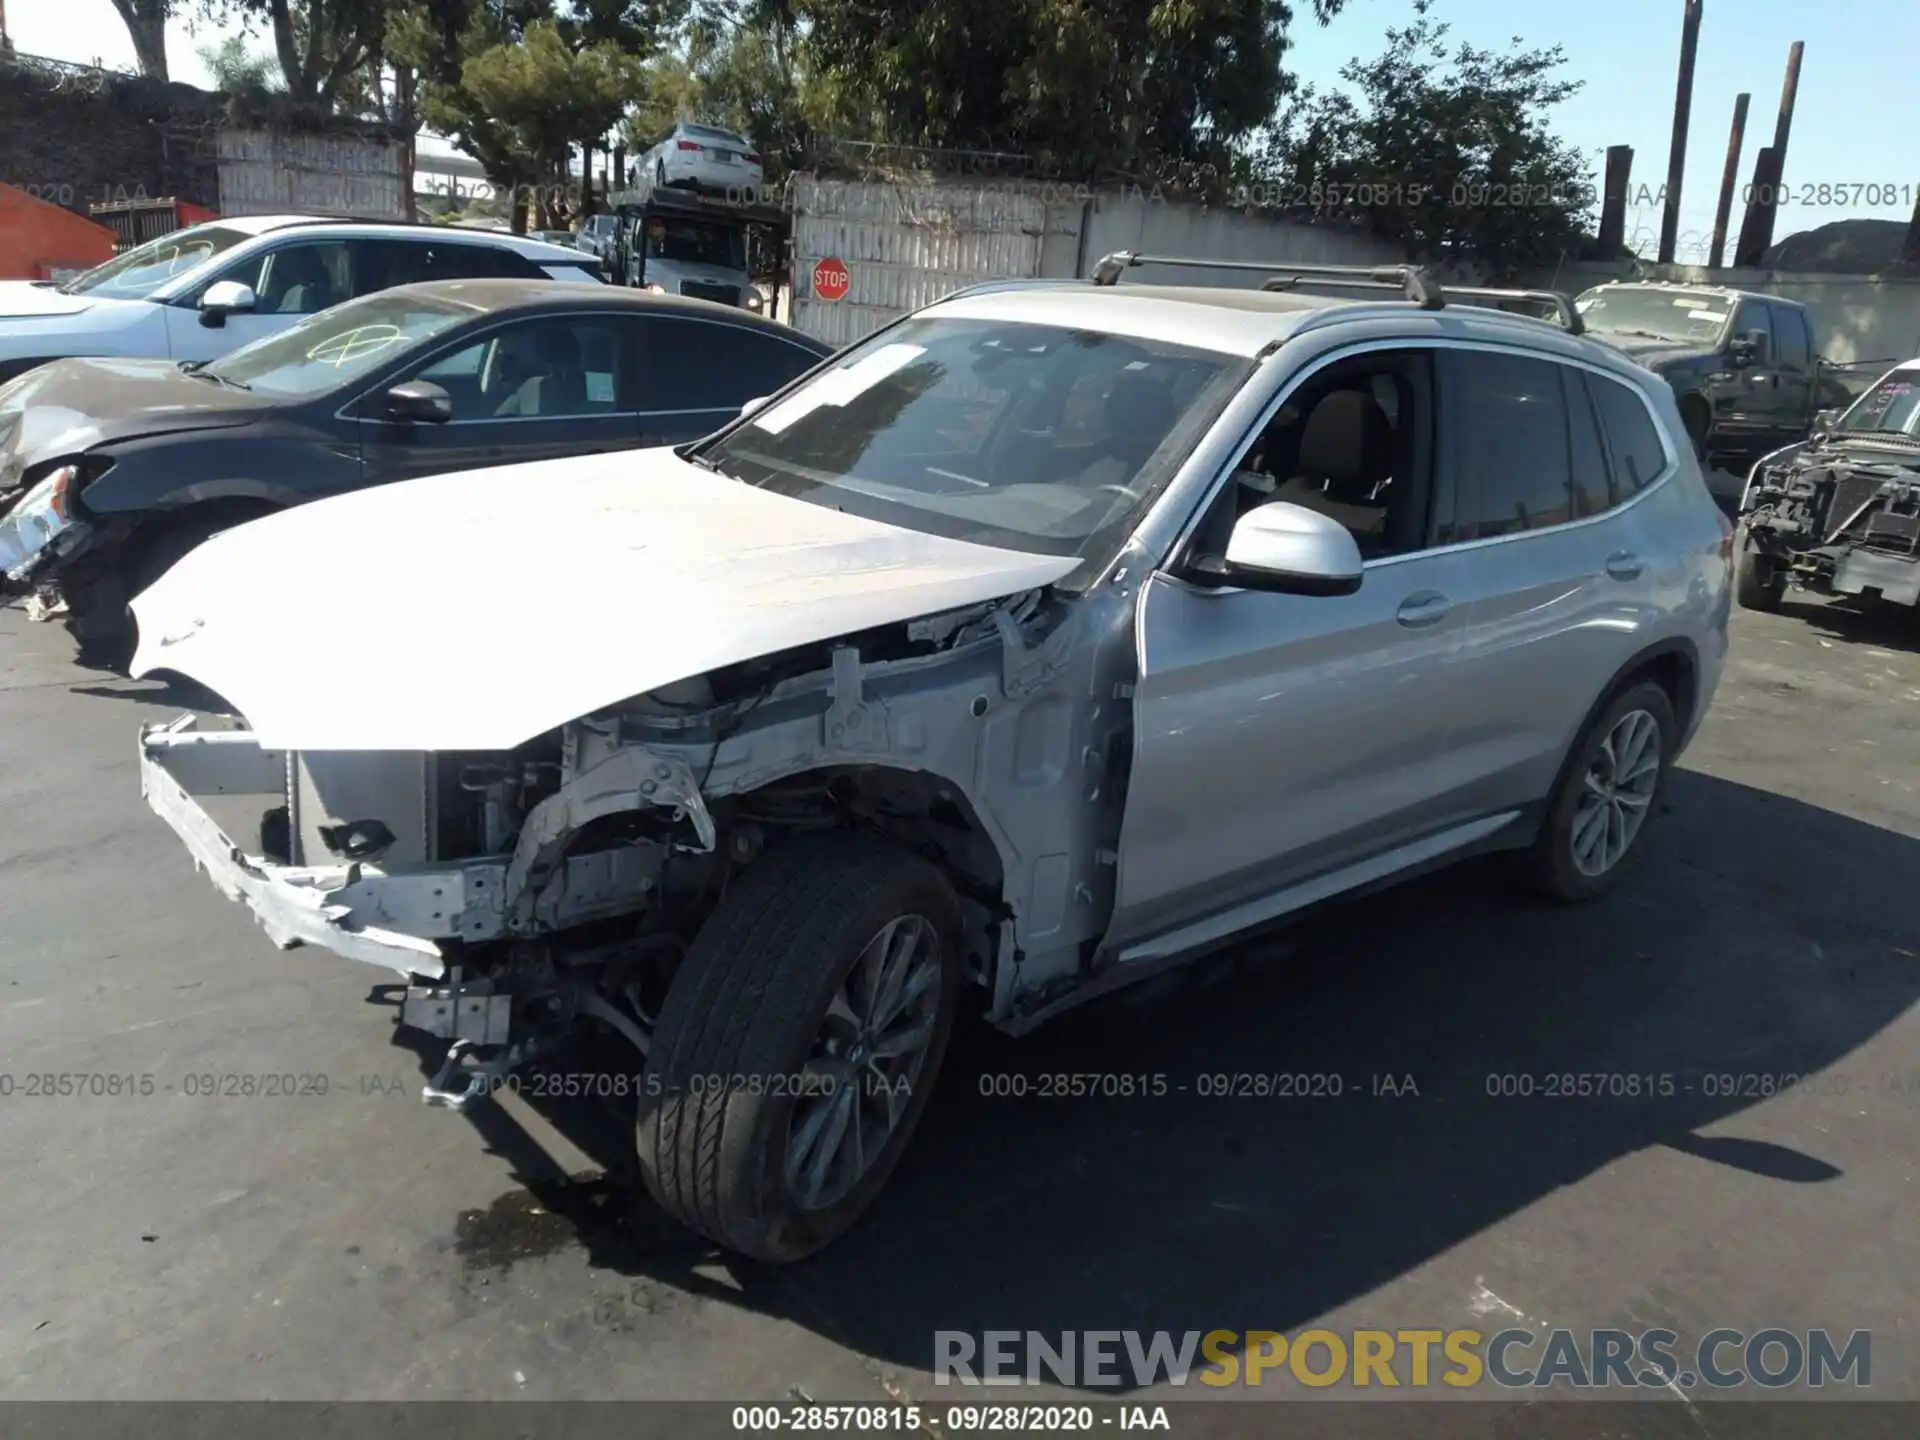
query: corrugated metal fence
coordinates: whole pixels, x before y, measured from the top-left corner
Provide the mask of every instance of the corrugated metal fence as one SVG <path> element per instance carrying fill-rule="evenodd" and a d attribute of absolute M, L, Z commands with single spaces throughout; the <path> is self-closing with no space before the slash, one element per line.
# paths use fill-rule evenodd
<path fill-rule="evenodd" d="M 1103 254 L 1121 249 L 1213 259 L 1367 264 L 1397 259 L 1391 247 L 1370 237 L 1174 200 L 1137 189 L 1096 190 L 1068 183 L 931 177 L 902 181 L 839 180 L 802 175 L 791 182 L 793 259 L 792 324 L 830 344 L 845 346 L 897 317 L 966 286 L 1000 279 L 1085 278 Z M 1128 278 L 1206 285 L 1249 286 L 1259 283 L 1258 272 L 1159 271 L 1147 266 Z M 815 265 L 836 259 L 846 270 L 845 291 L 837 299 L 817 291 Z"/>

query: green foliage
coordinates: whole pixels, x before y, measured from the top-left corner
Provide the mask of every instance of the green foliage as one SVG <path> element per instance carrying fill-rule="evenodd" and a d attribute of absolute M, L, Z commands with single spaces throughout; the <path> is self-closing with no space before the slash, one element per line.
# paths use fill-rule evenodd
<path fill-rule="evenodd" d="M 644 94 L 626 128 L 627 144 L 636 152 L 649 148 L 679 118 L 727 127 L 748 136 L 760 150 L 769 185 L 813 161 L 824 135 L 843 125 L 833 91 L 783 6 L 762 0 L 747 5 L 718 0 L 695 11 L 678 50 L 658 56 L 648 66 Z"/>
<path fill-rule="evenodd" d="M 1087 179 L 1223 177 L 1237 144 L 1269 120 L 1288 85 L 1282 64 L 1294 7 L 1282 0 L 944 0 L 939 5 L 862 0 L 792 0 L 810 51 L 841 93 L 867 97 L 883 118 L 878 139 L 940 148 L 1020 152 L 1045 171 Z M 1324 24 L 1345 0 L 1313 0 L 1313 13 Z"/>
<path fill-rule="evenodd" d="M 200 45 L 197 54 L 213 78 L 215 88 L 229 94 L 248 92 L 271 92 L 281 88 L 280 76 L 274 58 L 252 51 L 244 35 L 230 33 L 216 45 Z"/>
<path fill-rule="evenodd" d="M 1549 128 L 1550 110 L 1581 87 L 1559 76 L 1566 57 L 1558 47 L 1527 50 L 1517 38 L 1504 52 L 1446 45 L 1448 27 L 1431 19 L 1423 2 L 1411 26 L 1386 31 L 1386 48 L 1376 59 L 1351 61 L 1340 73 L 1352 93 L 1303 91 L 1251 158 L 1254 198 L 1317 220 L 1349 224 L 1400 243 L 1411 259 L 1475 258 L 1509 271 L 1581 248 L 1594 196 L 1587 165 L 1578 151 L 1558 140 Z"/>

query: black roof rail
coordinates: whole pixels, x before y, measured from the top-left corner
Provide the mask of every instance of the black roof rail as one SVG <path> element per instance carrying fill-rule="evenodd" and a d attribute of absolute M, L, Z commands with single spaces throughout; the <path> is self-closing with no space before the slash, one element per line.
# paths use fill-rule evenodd
<path fill-rule="evenodd" d="M 1549 306 L 1558 317 L 1559 327 L 1576 336 L 1585 332 L 1582 319 L 1569 297 L 1557 291 L 1473 286 L 1445 286 L 1422 267 L 1410 264 L 1363 266 L 1293 262 L 1266 262 L 1149 255 L 1120 250 L 1104 257 L 1096 264 L 1091 282 L 1098 286 L 1116 286 L 1123 271 L 1146 263 L 1189 268 L 1263 271 L 1272 275 L 1261 287 L 1264 291 L 1287 291 L 1303 283 L 1345 288 L 1397 290 L 1407 300 L 1426 310 L 1442 310 L 1452 296 L 1467 300 L 1503 300 L 1529 302 Z"/>

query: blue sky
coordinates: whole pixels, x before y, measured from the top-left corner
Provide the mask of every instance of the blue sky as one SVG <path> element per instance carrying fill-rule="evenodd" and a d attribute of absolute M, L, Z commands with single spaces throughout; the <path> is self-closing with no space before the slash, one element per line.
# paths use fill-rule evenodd
<path fill-rule="evenodd" d="M 1807 41 L 1785 181 L 1796 192 L 1809 185 L 1879 185 L 1892 193 L 1889 204 L 1792 206 L 1780 215 L 1775 238 L 1831 220 L 1869 216 L 1903 221 L 1911 214 L 1920 176 L 1920 8 L 1916 0 L 1848 0 L 1825 8 L 1808 0 L 1705 0 L 1681 216 L 1681 259 L 1703 259 L 1736 92 L 1753 94 L 1741 176 L 1750 176 L 1753 153 L 1771 138 L 1789 43 Z M 1434 16 L 1452 25 L 1451 39 L 1495 49 L 1518 37 L 1528 48 L 1558 44 L 1568 53 L 1566 73 L 1586 86 L 1559 110 L 1554 128 L 1598 163 L 1604 147 L 1621 142 L 1635 147 L 1633 186 L 1654 191 L 1665 179 L 1683 0 L 1435 0 Z M 133 50 L 109 0 L 7 0 L 8 25 L 19 50 L 65 59 L 131 67 Z M 1349 58 L 1378 54 L 1386 28 L 1411 20 L 1413 0 L 1348 0 L 1342 13 L 1324 29 L 1312 22 L 1310 0 L 1296 0 L 1291 67 L 1308 82 L 1337 83 L 1337 72 Z M 174 78 L 201 84 L 207 77 L 195 51 L 221 33 L 204 25 L 193 35 L 177 20 L 168 33 Z M 1629 214 L 1628 236 L 1657 237 L 1661 215 L 1656 204 Z"/>
<path fill-rule="evenodd" d="M 1682 197 L 1680 233 L 1702 252 L 1691 256 L 1683 242 L 1678 258 L 1701 260 L 1712 222 L 1736 93 L 1752 94 L 1741 171 L 1745 185 L 1758 147 L 1771 143 L 1789 47 L 1796 38 L 1806 44 L 1784 180 L 1796 195 L 1807 185 L 1879 185 L 1894 193 L 1892 204 L 1782 207 L 1775 238 L 1833 220 L 1866 217 L 1907 220 L 1920 193 L 1920 4 L 1913 0 L 1850 0 L 1824 7 L 1805 0 L 1704 0 Z M 1564 73 L 1586 85 L 1556 113 L 1554 129 L 1590 156 L 1597 175 L 1603 149 L 1615 143 L 1634 147 L 1632 189 L 1653 195 L 1666 179 L 1684 0 L 1435 0 L 1432 17 L 1452 25 L 1449 40 L 1502 49 L 1517 35 L 1528 49 L 1559 44 L 1569 57 Z M 1352 0 L 1324 30 L 1312 21 L 1308 0 L 1295 0 L 1292 68 L 1311 83 L 1331 79 L 1349 58 L 1379 54 L 1385 29 L 1412 21 L 1413 0 Z M 1629 214 L 1628 230 L 1657 240 L 1661 216 L 1657 204 Z M 1737 232 L 1739 191 L 1730 230 Z"/>

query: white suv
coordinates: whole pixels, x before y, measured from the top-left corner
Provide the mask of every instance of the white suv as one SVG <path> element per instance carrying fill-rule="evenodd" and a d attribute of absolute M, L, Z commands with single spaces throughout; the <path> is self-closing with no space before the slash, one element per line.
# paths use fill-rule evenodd
<path fill-rule="evenodd" d="M 874 1197 L 916 1126 L 962 1006 L 1012 1034 L 1301 909 L 1474 853 L 1506 849 L 1550 896 L 1593 898 L 1619 877 L 1714 692 L 1726 645 L 1732 547 L 1665 382 L 1580 330 L 1563 296 L 1563 326 L 1452 304 L 1422 274 L 1275 266 L 1284 293 L 1113 284 L 1140 256 L 1105 260 L 1096 281 L 981 288 L 944 299 L 868 337 L 697 444 L 440 476 L 322 501 L 222 533 L 139 597 L 140 675 L 165 667 L 224 695 L 249 728 L 199 732 L 191 715 L 142 737 L 142 790 L 218 887 L 250 907 L 276 943 L 315 945 L 407 976 L 401 1023 L 452 1043 L 426 1098 L 465 1107 L 598 1024 L 631 1041 L 641 1072 L 602 1094 L 637 1097 L 637 1165 L 664 1209 L 730 1249 L 776 1262 L 806 1255 L 846 1229 Z M 1290 293 L 1314 278 L 1374 290 L 1377 304 Z M 405 577 L 389 586 L 339 584 L 341 573 Z M 526 599 L 559 589 L 565 614 Z M 1468 301 L 1543 296 L 1466 290 Z"/>
<path fill-rule="evenodd" d="M 65 283 L 0 281 L 0 383 L 48 360 L 73 357 L 117 357 L 207 361 L 345 300 L 403 283 L 433 279 L 486 278 L 601 279 L 597 269 L 579 250 L 507 235 L 424 226 L 342 222 L 299 216 L 225 218 L 161 236 Z"/>

